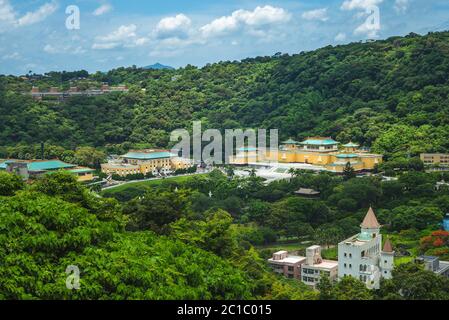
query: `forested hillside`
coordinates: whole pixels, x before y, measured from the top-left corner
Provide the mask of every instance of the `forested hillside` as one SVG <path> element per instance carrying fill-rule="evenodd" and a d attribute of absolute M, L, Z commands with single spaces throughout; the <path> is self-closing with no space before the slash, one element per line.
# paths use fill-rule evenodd
<path fill-rule="evenodd" d="M 289 137 L 300 139 L 312 135 L 329 135 L 343 142 L 353 140 L 385 154 L 390 158 L 416 154 L 427 151 L 449 151 L 449 31 L 421 36 L 415 34 L 368 43 L 357 43 L 334 47 L 329 46 L 312 52 L 248 59 L 238 62 L 221 62 L 200 68 L 189 66 L 176 70 L 146 70 L 133 67 L 88 75 L 84 72 L 72 73 L 51 73 L 45 78 L 34 77 L 24 78 L 6 76 L 0 77 L 0 145 L 6 147 L 35 144 L 42 141 L 72 150 L 80 146 L 106 147 L 108 151 L 120 152 L 132 147 L 152 146 L 165 148 L 169 141 L 169 132 L 176 128 L 191 127 L 191 120 L 202 119 L 204 128 L 278 128 L 282 139 Z M 64 102 L 49 101 L 37 102 L 19 92 L 29 92 L 33 85 L 45 89 L 56 85 L 66 90 L 71 84 L 82 87 L 99 86 L 103 81 L 112 84 L 127 84 L 131 89 L 129 93 L 111 94 L 98 97 L 84 97 L 72 98 Z M 11 155 L 16 150 L 1 148 L 0 157 Z"/>

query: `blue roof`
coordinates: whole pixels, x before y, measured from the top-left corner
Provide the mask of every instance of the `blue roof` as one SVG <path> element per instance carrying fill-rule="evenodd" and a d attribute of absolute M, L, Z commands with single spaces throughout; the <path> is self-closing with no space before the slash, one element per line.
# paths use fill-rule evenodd
<path fill-rule="evenodd" d="M 77 167 L 76 166 L 76 165 L 66 163 L 59 160 L 51 160 L 47 161 L 41 161 L 27 162 L 27 166 L 29 171 L 41 171 L 54 170 Z M 4 162 L 0 164 L 0 169 L 6 169 L 7 162 L 8 163 L 13 162 L 15 162 L 10 160 Z"/>
<path fill-rule="evenodd" d="M 177 155 L 175 155 L 169 152 L 163 151 L 165 152 L 129 152 L 121 157 L 125 158 L 141 160 L 148 160 L 165 158 L 169 158 Z"/>
<path fill-rule="evenodd" d="M 356 154 L 339 154 L 338 153 L 337 158 L 355 158 L 360 157 Z"/>
<path fill-rule="evenodd" d="M 38 171 L 55 170 L 67 168 L 71 168 L 76 167 L 76 165 L 70 164 L 57 160 L 53 160 L 49 161 L 44 161 L 32 162 L 28 163 L 28 169 L 31 171 Z"/>
<path fill-rule="evenodd" d="M 331 145 L 340 144 L 334 140 L 330 138 L 322 139 L 315 139 L 311 138 L 313 139 L 308 139 L 300 143 L 300 144 L 307 145 Z"/>
<path fill-rule="evenodd" d="M 367 232 L 363 232 L 361 233 L 357 236 L 357 240 L 362 241 L 370 241 L 372 238 L 371 234 Z"/>

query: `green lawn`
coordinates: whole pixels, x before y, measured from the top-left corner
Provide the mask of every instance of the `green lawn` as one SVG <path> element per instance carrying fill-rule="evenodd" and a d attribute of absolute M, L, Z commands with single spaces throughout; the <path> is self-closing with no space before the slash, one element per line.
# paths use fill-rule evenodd
<path fill-rule="evenodd" d="M 198 175 L 170 177 L 163 179 L 135 182 L 122 185 L 118 186 L 114 188 L 105 190 L 101 192 L 101 195 L 105 197 L 114 197 L 120 199 L 120 195 L 131 194 L 137 196 L 144 194 L 147 189 L 151 187 L 156 187 L 162 184 L 167 182 L 171 182 L 182 183 L 192 178 L 204 174 L 198 174 Z"/>

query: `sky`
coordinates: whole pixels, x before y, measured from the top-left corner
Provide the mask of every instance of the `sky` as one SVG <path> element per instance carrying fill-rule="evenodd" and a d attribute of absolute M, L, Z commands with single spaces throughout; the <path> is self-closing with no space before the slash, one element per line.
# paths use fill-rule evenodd
<path fill-rule="evenodd" d="M 383 39 L 393 36 L 401 36 L 413 32 L 424 34 L 430 31 L 449 30 L 449 0 L 280 0 L 276 1 L 252 0 L 160 0 L 0 0 L 0 73 L 20 75 L 30 72 L 41 73 L 52 71 L 72 70 L 104 71 L 123 66 L 146 66 L 157 62 L 175 67 L 182 67 L 188 64 L 199 66 L 224 60 L 239 60 L 249 57 L 272 55 L 279 52 L 292 54 L 312 50 L 329 45 L 337 45 L 369 39 Z"/>

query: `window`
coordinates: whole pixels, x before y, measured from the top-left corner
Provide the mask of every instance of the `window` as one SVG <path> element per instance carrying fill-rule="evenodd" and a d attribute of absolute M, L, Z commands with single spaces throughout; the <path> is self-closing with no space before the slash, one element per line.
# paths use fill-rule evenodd
<path fill-rule="evenodd" d="M 344 262 L 344 268 L 348 267 L 347 266 L 346 262 L 345 264 Z"/>
<path fill-rule="evenodd" d="M 294 271 L 294 267 L 293 266 L 289 266 L 288 268 L 288 272 L 289 271 L 293 272 Z"/>
<path fill-rule="evenodd" d="M 349 264 L 349 268 L 352 268 L 352 264 Z"/>
<path fill-rule="evenodd" d="M 347 253 L 344 253 L 344 257 L 347 257 Z"/>
<path fill-rule="evenodd" d="M 387 260 L 384 260 L 384 263 L 387 264 Z"/>
<path fill-rule="evenodd" d="M 352 253 L 349 253 L 349 258 L 352 258 Z"/>

